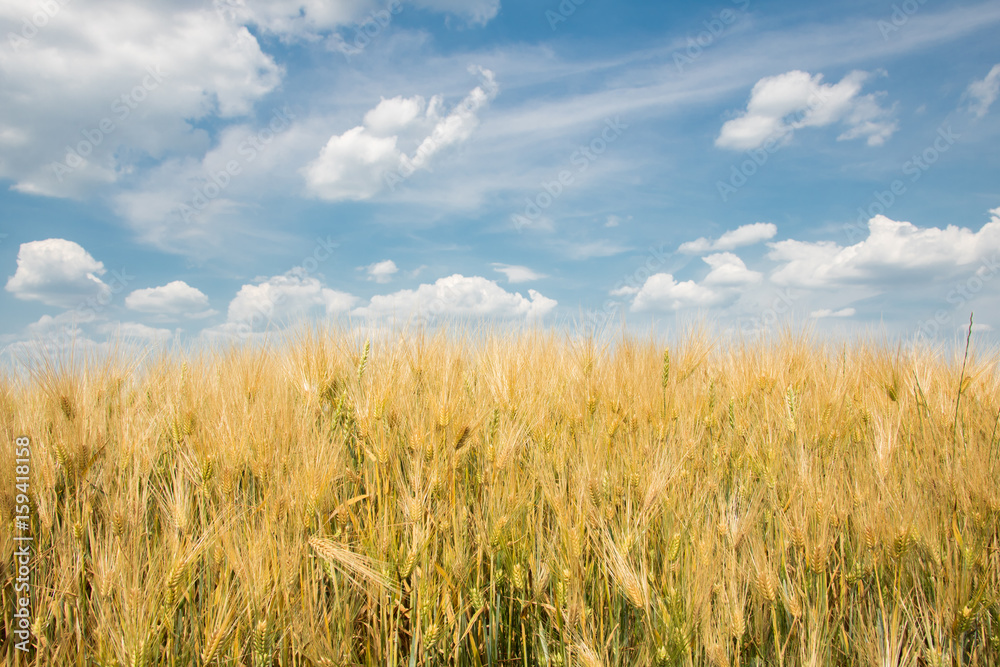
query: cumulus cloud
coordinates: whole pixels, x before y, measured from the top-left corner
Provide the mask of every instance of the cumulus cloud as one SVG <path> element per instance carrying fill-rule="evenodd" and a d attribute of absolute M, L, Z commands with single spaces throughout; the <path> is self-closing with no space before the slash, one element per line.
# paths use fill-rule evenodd
<path fill-rule="evenodd" d="M 370 199 L 388 186 L 395 189 L 397 183 L 418 171 L 428 169 L 434 157 L 445 149 L 468 140 L 478 124 L 478 113 L 495 98 L 498 88 L 492 71 L 477 68 L 483 83 L 476 87 L 448 115 L 442 115 L 442 99 L 434 96 L 429 102 L 420 97 L 384 99 L 365 115 L 364 123 L 341 134 L 330 137 L 318 156 L 302 170 L 309 191 L 319 198 L 332 201 Z"/>
<path fill-rule="evenodd" d="M 742 259 L 732 253 L 726 252 L 707 256 L 703 259 L 712 269 L 703 281 L 704 285 L 723 287 L 735 287 L 762 282 L 763 274 L 748 269 Z"/>
<path fill-rule="evenodd" d="M 1000 64 L 995 64 L 983 80 L 978 80 L 969 85 L 966 94 L 971 100 L 969 109 L 978 118 L 984 117 L 1000 92 Z"/>
<path fill-rule="evenodd" d="M 952 225 L 943 228 L 919 228 L 908 222 L 894 221 L 880 214 L 869 221 L 869 236 L 855 245 L 843 247 L 831 241 L 811 242 L 788 240 L 772 243 L 768 257 L 782 265 L 771 274 L 771 281 L 781 285 L 817 288 L 832 288 L 848 284 L 882 285 L 903 280 L 934 280 L 954 275 L 971 266 L 988 261 L 995 262 L 1000 246 L 1000 208 L 991 211 L 992 219 L 977 232 Z"/>
<path fill-rule="evenodd" d="M 168 329 L 151 327 L 144 324 L 133 322 L 108 322 L 98 327 L 98 331 L 113 339 L 136 339 L 161 342 L 170 339 L 174 334 Z"/>
<path fill-rule="evenodd" d="M 732 253 L 716 253 L 701 259 L 712 268 L 701 282 L 690 280 L 680 282 L 670 273 L 660 273 L 650 276 L 641 287 L 627 286 L 611 292 L 616 296 L 634 295 L 631 310 L 637 312 L 656 310 L 679 310 L 692 307 L 709 307 L 731 302 L 747 287 L 763 280 L 763 274 L 748 269 L 742 259 Z"/>
<path fill-rule="evenodd" d="M 636 294 L 631 307 L 632 311 L 639 312 L 651 310 L 678 310 L 689 307 L 705 307 L 719 304 L 723 299 L 722 293 L 690 280 L 679 282 L 671 274 L 659 273 L 650 276 Z"/>
<path fill-rule="evenodd" d="M 678 251 L 685 254 L 701 254 L 714 251 L 726 251 L 755 244 L 773 238 L 777 232 L 777 227 L 772 223 L 763 223 L 759 222 L 741 226 L 734 230 L 727 231 L 718 240 L 711 240 L 705 237 L 700 238 L 694 241 L 684 243 L 679 247 Z"/>
<path fill-rule="evenodd" d="M 128 308 L 141 312 L 162 316 L 166 318 L 184 317 L 193 319 L 204 318 L 212 315 L 217 312 L 209 308 L 209 299 L 205 294 L 196 288 L 189 286 L 186 282 L 177 280 L 160 287 L 140 289 L 134 291 L 126 297 L 125 304 Z"/>
<path fill-rule="evenodd" d="M 863 85 L 871 77 L 870 73 L 859 71 L 850 72 L 838 84 L 823 84 L 823 74 L 810 75 L 807 71 L 794 70 L 783 74 L 763 78 L 754 85 L 745 111 L 738 117 L 728 121 L 723 125 L 715 143 L 717 147 L 735 150 L 755 149 L 771 142 L 779 144 L 789 141 L 796 130 L 808 127 L 823 127 L 839 123 L 844 127 L 837 140 L 864 138 L 870 146 L 882 145 L 897 129 L 897 122 L 892 118 L 893 110 L 881 107 L 878 100 L 882 93 L 860 95 Z"/>
<path fill-rule="evenodd" d="M 40 301 L 48 305 L 66 308 L 73 308 L 88 300 L 108 298 L 111 289 L 99 277 L 106 272 L 103 263 L 94 259 L 83 247 L 72 241 L 58 238 L 22 243 L 18 252 L 16 273 L 7 280 L 5 289 L 19 299 Z"/>
<path fill-rule="evenodd" d="M 423 97 L 419 96 L 408 98 L 399 96 L 388 99 L 383 97 L 378 105 L 366 113 L 364 117 L 364 125 L 374 136 L 395 136 L 415 122 L 425 112 L 427 105 Z M 435 96 L 430 114 L 434 116 L 440 100 Z"/>
<path fill-rule="evenodd" d="M 546 297 L 534 290 L 529 290 L 527 299 L 519 293 L 507 292 L 495 282 L 479 276 L 468 277 L 458 274 L 436 280 L 433 284 L 422 284 L 415 290 L 402 290 L 393 294 L 372 296 L 369 305 L 353 310 L 356 315 L 368 317 L 397 317 L 403 319 L 412 316 L 460 316 L 537 319 L 551 312 L 558 303 L 554 300 Z"/>
<path fill-rule="evenodd" d="M 291 324 L 315 314 L 331 316 L 347 312 L 357 301 L 356 297 L 324 286 L 317 278 L 306 275 L 304 271 L 294 270 L 286 274 L 272 277 L 266 281 L 255 284 L 245 284 L 229 304 L 226 323 L 250 325 L 253 329 L 262 329 L 273 323 Z"/>
<path fill-rule="evenodd" d="M 380 262 L 374 263 L 366 267 L 369 278 L 369 280 L 373 280 L 378 283 L 388 283 L 392 278 L 392 276 L 398 272 L 398 268 L 392 260 L 385 260 Z"/>
<path fill-rule="evenodd" d="M 0 34 L 16 36 L 0 58 L 0 110 L 0 177 L 14 180 L 14 189 L 33 194 L 62 197 L 85 196 L 97 186 L 119 182 L 141 162 L 202 148 L 209 137 L 203 130 L 193 129 L 192 122 L 211 116 L 234 118 L 250 113 L 255 103 L 279 84 L 282 69 L 265 53 L 247 28 L 221 19 L 208 5 L 187 3 L 136 3 L 119 0 L 96 0 L 86 3 L 65 3 L 31 39 L 21 39 L 21 18 L 38 12 L 38 3 L 28 0 L 10 0 L 0 11 Z"/>
<path fill-rule="evenodd" d="M 510 265 L 499 263 L 493 263 L 493 266 L 496 271 L 502 273 L 506 276 L 509 283 L 519 283 L 537 280 L 547 277 L 547 275 L 539 273 L 525 266 L 514 265 Z"/>
<path fill-rule="evenodd" d="M 848 307 L 841 309 L 835 311 L 831 309 L 822 309 L 814 311 L 810 313 L 810 318 L 816 319 L 833 318 L 842 318 L 853 317 L 856 313 L 856 309 Z"/>

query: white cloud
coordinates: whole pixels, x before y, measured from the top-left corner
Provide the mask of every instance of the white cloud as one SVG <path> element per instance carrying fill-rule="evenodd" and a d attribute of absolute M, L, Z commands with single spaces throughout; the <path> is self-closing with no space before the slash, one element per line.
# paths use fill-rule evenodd
<path fill-rule="evenodd" d="M 554 300 L 546 297 L 534 290 L 529 290 L 529 299 L 518 293 L 507 292 L 495 282 L 479 276 L 468 277 L 457 274 L 437 280 L 434 284 L 422 284 L 415 290 L 402 290 L 393 294 L 373 296 L 367 306 L 355 309 L 354 314 L 367 317 L 395 317 L 404 319 L 410 316 L 438 317 L 443 316 L 462 316 L 536 319 L 549 313 L 558 303 Z"/>
<path fill-rule="evenodd" d="M 843 247 L 831 241 L 811 242 L 788 240 L 772 243 L 768 258 L 783 264 L 771 274 L 771 281 L 781 285 L 820 288 L 832 288 L 847 284 L 864 284 L 871 286 L 899 281 L 904 278 L 909 281 L 930 281 L 954 275 L 974 264 L 988 260 L 994 261 L 1000 246 L 1000 208 L 991 211 L 992 219 L 977 232 L 951 225 L 945 228 L 919 228 L 908 222 L 898 222 L 881 215 L 869 220 L 869 237 L 855 245 Z"/>
<path fill-rule="evenodd" d="M 714 251 L 726 251 L 755 244 L 773 238 L 777 232 L 777 227 L 772 223 L 763 223 L 759 222 L 741 226 L 734 230 L 727 231 L 718 239 L 714 241 L 704 237 L 698 239 L 694 241 L 684 243 L 679 247 L 678 251 L 685 254 L 701 254 Z"/>
<path fill-rule="evenodd" d="M 321 32 L 366 19 L 365 14 L 382 9 L 374 0 L 339 0 L 335 3 L 324 0 L 220 0 L 216 4 L 222 16 L 244 23 L 255 25 L 267 31 L 289 38 L 315 39 Z"/>
<path fill-rule="evenodd" d="M 470 23 L 484 25 L 495 17 L 499 11 L 501 4 L 500 0 L 414 0 L 417 6 L 441 12 L 449 12 L 466 18 Z"/>
<path fill-rule="evenodd" d="M 842 318 L 853 317 L 856 313 L 856 309 L 848 307 L 835 311 L 831 309 L 822 309 L 814 311 L 810 313 L 810 318 L 816 319 L 831 318 Z"/>
<path fill-rule="evenodd" d="M 626 222 L 632 220 L 632 216 L 628 216 L 624 218 L 620 216 L 612 214 L 607 217 L 604 227 L 609 228 L 619 227 L 622 222 Z"/>
<path fill-rule="evenodd" d="M 53 238 L 20 244 L 15 274 L 8 279 L 5 289 L 19 299 L 40 301 L 48 305 L 70 308 L 80 305 L 90 299 L 100 299 L 110 297 L 110 288 L 98 277 L 106 272 L 103 263 L 96 260 L 79 244 L 64 239 Z"/>
<path fill-rule="evenodd" d="M 969 110 L 979 118 L 983 117 L 987 112 L 1000 93 L 1000 64 L 995 64 L 983 80 L 978 80 L 969 85 L 966 93 L 972 100 Z"/>
<path fill-rule="evenodd" d="M 395 16 L 406 10 L 409 0 L 247 0 L 220 0 L 221 13 L 246 23 L 253 24 L 287 39 L 294 38 L 313 40 L 323 33 L 343 27 L 377 25 L 382 30 L 391 23 Z M 473 24 L 483 25 L 495 17 L 500 7 L 500 0 L 413 0 L 412 4 L 433 11 L 459 16 Z"/>
<path fill-rule="evenodd" d="M 486 69 L 476 68 L 483 80 L 481 85 L 473 89 L 447 116 L 441 117 L 441 97 L 436 97 L 427 102 L 421 97 L 384 99 L 365 115 L 364 124 L 329 138 L 316 159 L 302 169 L 309 191 L 320 198 L 332 201 L 370 199 L 389 185 L 394 188 L 398 182 L 417 171 L 428 169 L 434 156 L 447 148 L 467 141 L 478 124 L 478 112 L 493 100 L 498 90 L 493 73 Z M 412 157 L 406 153 L 407 146 L 414 146 Z"/>
<path fill-rule="evenodd" d="M 385 260 L 380 262 L 374 263 L 367 267 L 367 272 L 370 280 L 373 280 L 378 283 L 388 283 L 392 278 L 392 276 L 398 272 L 398 268 L 392 260 Z"/>
<path fill-rule="evenodd" d="M 525 266 L 514 265 L 510 265 L 499 263 L 492 263 L 495 270 L 502 273 L 506 276 L 509 283 L 519 283 L 537 280 L 548 277 L 547 275 L 539 273 Z"/>
<path fill-rule="evenodd" d="M 90 195 L 94 187 L 118 182 L 142 162 L 204 147 L 209 136 L 202 130 L 192 128 L 192 122 L 211 116 L 231 118 L 249 114 L 255 103 L 279 84 L 282 69 L 262 51 L 255 37 L 244 27 L 222 20 L 209 6 L 186 3 L 136 3 L 119 0 L 96 0 L 86 3 L 60 3 L 59 9 L 31 39 L 5 45 L 0 56 L 0 142 L 4 156 L 0 161 L 0 177 L 14 180 L 13 188 L 28 193 L 62 197 Z M 21 18 L 38 12 L 38 3 L 27 0 L 9 0 L 0 12 L 0 34 L 21 34 Z"/>
<path fill-rule="evenodd" d="M 641 288 L 637 286 L 633 285 L 624 285 L 621 287 L 617 288 L 610 291 L 609 294 L 613 296 L 629 296 L 633 295 L 638 294 Z"/>
<path fill-rule="evenodd" d="M 46 315 L 41 316 L 36 322 L 31 323 L 24 329 L 29 338 L 36 340 L 42 339 L 51 340 L 57 339 L 65 342 L 69 342 L 84 335 L 82 325 L 89 325 L 92 321 L 81 315 L 78 311 L 68 310 L 54 316 Z"/>
<path fill-rule="evenodd" d="M 662 273 L 651 275 L 636 294 L 631 307 L 632 311 L 639 312 L 651 310 L 678 310 L 690 307 L 706 307 L 719 304 L 724 300 L 724 296 L 721 292 L 692 281 L 677 282 L 672 274 Z"/>
<path fill-rule="evenodd" d="M 714 144 L 722 149 L 745 150 L 757 148 L 769 142 L 780 144 L 790 140 L 795 130 L 807 127 L 825 127 L 839 122 L 845 127 L 838 140 L 865 138 L 870 146 L 882 145 L 897 130 L 897 123 L 892 117 L 893 110 L 882 108 L 878 102 L 878 94 L 860 95 L 861 87 L 871 76 L 868 72 L 856 71 L 847 74 L 838 84 L 822 84 L 823 74 L 810 75 L 807 71 L 794 70 L 783 74 L 762 78 L 753 88 L 745 111 L 738 117 L 728 121 L 723 126 Z"/>
<path fill-rule="evenodd" d="M 703 281 L 704 285 L 720 287 L 737 287 L 762 282 L 763 274 L 748 269 L 742 259 L 732 253 L 726 252 L 707 256 L 703 259 L 712 269 Z"/>
<path fill-rule="evenodd" d="M 384 188 L 383 175 L 398 167 L 402 155 L 397 147 L 397 137 L 377 137 L 370 134 L 365 127 L 358 126 L 342 134 L 331 137 L 320 153 L 319 157 L 305 168 L 304 175 L 310 189 L 321 198 L 333 201 L 340 200 L 368 200 Z"/>
<path fill-rule="evenodd" d="M 303 270 L 293 270 L 284 275 L 274 276 L 260 283 L 243 285 L 229 305 L 226 324 L 238 324 L 249 325 L 254 329 L 264 329 L 271 324 L 292 324 L 319 312 L 328 316 L 346 313 L 358 300 L 349 294 L 324 287 L 317 278 L 308 276 Z"/>
<path fill-rule="evenodd" d="M 672 274 L 660 273 L 650 276 L 641 287 L 625 286 L 610 292 L 615 296 L 634 296 L 630 310 L 637 312 L 656 310 L 677 310 L 693 307 L 709 307 L 731 302 L 748 286 L 762 282 L 763 276 L 758 272 L 749 270 L 741 258 L 732 253 L 725 252 L 710 255 L 701 259 L 712 268 L 700 283 L 692 280 L 678 282 Z"/>
<path fill-rule="evenodd" d="M 174 333 L 167 329 L 150 327 L 144 324 L 133 322 L 109 322 L 98 327 L 98 331 L 104 334 L 111 339 L 140 339 L 154 341 L 164 341 L 170 339 Z"/>
<path fill-rule="evenodd" d="M 700 283 L 693 280 L 678 281 L 670 273 L 658 273 L 648 277 L 642 287 L 626 286 L 610 292 L 614 296 L 634 296 L 631 309 L 636 312 L 651 310 L 678 310 L 689 308 L 715 306 L 734 300 L 743 288 L 761 282 L 764 276 L 756 271 L 749 270 L 743 260 L 730 252 L 721 252 L 701 259 L 712 268 Z"/>
<path fill-rule="evenodd" d="M 382 98 L 381 102 L 374 108 L 366 113 L 364 117 L 364 126 L 368 128 L 373 135 L 383 137 L 396 135 L 414 123 L 427 107 L 424 97 L 419 96 L 408 98 L 398 96 L 390 99 Z"/>
<path fill-rule="evenodd" d="M 181 316 L 194 319 L 207 317 L 213 315 L 216 311 L 209 309 L 209 299 L 204 293 L 182 281 L 173 281 L 163 286 L 135 290 L 125 298 L 125 305 L 132 310 L 159 315 L 170 318 Z"/>

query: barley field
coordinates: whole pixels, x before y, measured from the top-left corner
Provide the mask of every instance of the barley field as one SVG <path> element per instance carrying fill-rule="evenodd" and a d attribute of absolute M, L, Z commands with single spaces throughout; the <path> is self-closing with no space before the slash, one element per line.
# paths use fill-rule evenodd
<path fill-rule="evenodd" d="M 31 438 L 31 518 L 37 556 L 32 562 L 32 652 L 27 663 L 12 650 L 15 562 L 6 555 L 0 566 L 5 664 L 76 666 L 569 665 L 1000 665 L 1000 494 L 998 452 L 999 373 L 996 356 L 867 342 L 832 343 L 792 332 L 768 340 L 721 343 L 697 329 L 671 343 L 623 335 L 607 343 L 550 331 L 366 334 L 312 330 L 272 345 L 130 359 L 125 355 L 36 366 L 29 375 L 3 375 L 0 396 L 3 475 L 13 478 L 15 437 Z M 0 489 L 2 552 L 12 554 L 16 488 L 6 478 Z"/>

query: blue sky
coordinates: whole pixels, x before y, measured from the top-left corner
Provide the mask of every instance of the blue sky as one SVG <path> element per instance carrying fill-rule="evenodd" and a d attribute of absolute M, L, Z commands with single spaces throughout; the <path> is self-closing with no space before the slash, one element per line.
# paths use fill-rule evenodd
<path fill-rule="evenodd" d="M 886 331 L 894 336 L 952 342 L 975 310 L 978 333 L 991 340 L 1000 328 L 1000 103 L 1000 4 L 993 2 L 835 2 L 818 5 L 762 0 L 723 0 L 716 3 L 474 0 L 406 0 L 151 2 L 15 0 L 0 7 L 0 261 L 2 273 L 0 346 L 9 358 L 31 345 L 99 344 L 121 334 L 142 341 L 240 341 L 308 319 L 373 324 L 483 317 L 502 323 L 618 325 L 669 331 L 680 322 L 706 317 L 725 330 L 746 335 L 812 322 L 822 332 Z"/>

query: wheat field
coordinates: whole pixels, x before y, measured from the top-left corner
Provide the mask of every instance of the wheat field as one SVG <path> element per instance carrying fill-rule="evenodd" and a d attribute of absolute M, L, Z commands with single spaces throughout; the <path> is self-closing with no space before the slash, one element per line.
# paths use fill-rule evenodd
<path fill-rule="evenodd" d="M 14 562 L 6 555 L 1 564 L 4 664 L 77 666 L 548 665 L 1000 665 L 1000 494 L 997 433 L 1000 381 L 996 356 L 867 342 L 831 343 L 803 333 L 725 345 L 699 330 L 669 343 L 624 335 L 608 343 L 544 330 L 474 333 L 411 331 L 372 336 L 346 330 L 310 330 L 271 345 L 163 355 L 139 361 L 123 355 L 35 366 L 29 374 L 2 377 L 0 421 L 7 443 L 26 435 L 32 442 L 31 517 L 38 555 L 32 562 L 32 652 L 26 662 L 13 649 Z M 2 553 L 11 554 L 16 490 L 5 480 L 0 489 Z M 2 474 L 13 477 L 13 447 L 3 446 Z"/>

